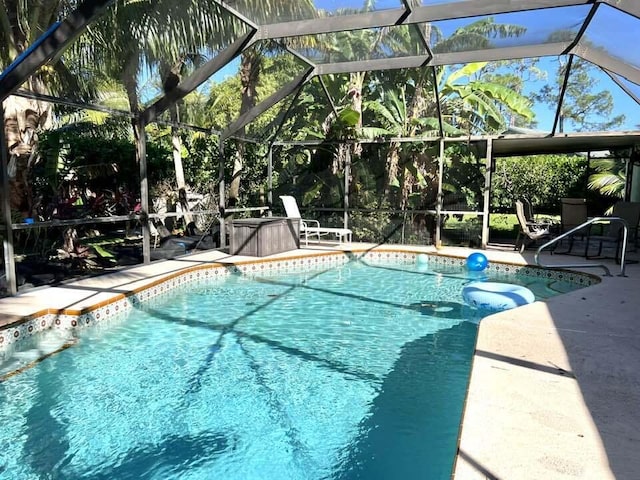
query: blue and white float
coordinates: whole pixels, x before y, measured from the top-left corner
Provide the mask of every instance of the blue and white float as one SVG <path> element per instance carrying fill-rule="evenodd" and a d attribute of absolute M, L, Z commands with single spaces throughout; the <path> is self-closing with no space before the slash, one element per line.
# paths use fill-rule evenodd
<path fill-rule="evenodd" d="M 523 286 L 508 283 L 490 282 L 473 282 L 462 288 L 462 295 L 465 302 L 469 305 L 477 308 L 495 312 L 510 309 L 531 303 L 535 301 L 535 296 L 532 291 Z"/>

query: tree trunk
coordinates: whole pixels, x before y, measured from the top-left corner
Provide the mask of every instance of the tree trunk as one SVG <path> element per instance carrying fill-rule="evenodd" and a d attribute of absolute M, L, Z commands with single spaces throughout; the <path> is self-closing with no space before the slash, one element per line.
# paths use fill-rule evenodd
<path fill-rule="evenodd" d="M 4 125 L 4 132 L 7 142 L 9 159 L 10 189 L 9 195 L 11 208 L 20 211 L 24 217 L 31 217 L 33 213 L 34 202 L 31 185 L 29 179 L 29 173 L 33 165 L 37 149 L 38 131 L 51 127 L 51 104 L 15 96 L 9 96 L 3 104 L 5 120 Z M 47 93 L 43 83 L 36 78 L 32 78 L 28 82 L 27 88 L 36 93 Z"/>
<path fill-rule="evenodd" d="M 137 81 L 136 79 L 138 71 L 138 53 L 132 53 L 130 58 L 127 61 L 123 69 L 122 76 L 123 85 L 124 85 L 128 100 L 131 113 L 137 115 L 140 111 L 139 104 L 139 100 L 137 92 Z M 139 136 L 136 117 L 131 119 L 134 135 L 134 139 L 137 146 L 140 137 Z M 136 147 L 136 160 L 139 165 L 141 159 L 138 156 L 138 150 Z"/>
<path fill-rule="evenodd" d="M 192 222 L 193 218 L 189 211 L 189 207 L 187 195 L 186 185 L 182 160 L 182 142 L 179 133 L 178 128 L 171 126 L 172 150 L 177 188 L 178 190 L 178 197 L 183 215 L 185 226 Z M 171 122 L 178 122 L 178 110 L 176 105 L 173 105 L 170 109 Z"/>
<path fill-rule="evenodd" d="M 241 83 L 242 87 L 241 92 L 241 102 L 240 115 L 245 113 L 257 104 L 257 86 L 260 75 L 261 65 L 260 55 L 256 52 L 251 51 L 243 53 L 241 61 L 240 72 Z M 229 189 L 229 206 L 233 207 L 239 202 L 241 178 L 245 153 L 245 147 L 243 142 L 237 142 L 237 151 L 234 160 L 234 164 L 232 178 Z M 243 127 L 241 134 L 246 133 Z"/>
<path fill-rule="evenodd" d="M 413 121 L 422 117 L 425 111 L 427 102 L 424 97 L 424 93 L 425 71 L 419 73 L 415 81 L 416 83 L 411 102 L 408 109 L 406 122 L 403 134 L 408 137 L 412 137 L 416 135 L 418 128 L 418 123 Z M 417 180 L 409 169 L 403 167 L 402 178 L 400 193 L 400 201 L 402 210 L 408 208 L 408 198 Z M 399 143 L 395 143 L 390 147 L 395 150 L 396 159 L 392 162 L 395 171 L 394 175 L 398 176 L 400 151 L 401 146 Z M 416 158 L 413 154 L 409 160 L 416 164 Z M 420 169 L 420 165 L 415 165 L 416 169 Z M 390 175 L 389 180 L 393 179 Z"/>
<path fill-rule="evenodd" d="M 353 110 L 359 113 L 359 118 L 356 127 L 356 131 L 360 131 L 362 127 L 362 92 L 366 76 L 366 72 L 350 73 L 350 84 L 348 93 L 350 97 Z M 360 143 L 353 144 L 352 155 L 360 157 L 362 151 L 362 147 Z"/>
<path fill-rule="evenodd" d="M 391 185 L 398 182 L 398 170 L 400 154 L 400 144 L 397 142 L 390 142 L 387 158 L 387 176 L 385 180 L 384 191 L 384 198 L 388 199 L 390 204 L 392 204 L 390 196 L 391 192 Z"/>

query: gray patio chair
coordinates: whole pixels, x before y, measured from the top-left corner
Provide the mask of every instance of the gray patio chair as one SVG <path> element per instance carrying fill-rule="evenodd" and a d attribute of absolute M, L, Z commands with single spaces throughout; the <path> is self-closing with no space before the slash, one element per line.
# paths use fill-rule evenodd
<path fill-rule="evenodd" d="M 561 198 L 561 217 L 560 234 L 564 233 L 586 222 L 588 218 L 587 203 L 585 198 Z M 568 246 L 567 250 L 561 253 L 571 253 L 576 238 L 584 239 L 586 235 L 586 231 L 579 231 L 567 238 Z"/>
<path fill-rule="evenodd" d="M 542 239 L 551 238 L 550 224 L 545 222 L 541 223 L 528 221 L 526 217 L 524 203 L 518 199 L 515 203 L 517 217 L 520 228 L 516 239 L 516 243 L 514 249 L 519 250 L 521 254 L 528 246 Z"/>
<path fill-rule="evenodd" d="M 549 218 L 544 218 L 536 217 L 532 203 L 527 197 L 523 197 L 519 200 L 523 203 L 525 217 L 527 221 L 531 223 L 546 224 L 550 226 L 554 224 L 553 220 Z"/>
<path fill-rule="evenodd" d="M 524 210 L 524 214 L 527 221 L 528 222 L 536 223 L 535 222 L 535 215 L 533 211 L 533 207 L 531 202 L 528 198 L 524 197 L 521 200 L 523 204 Z"/>

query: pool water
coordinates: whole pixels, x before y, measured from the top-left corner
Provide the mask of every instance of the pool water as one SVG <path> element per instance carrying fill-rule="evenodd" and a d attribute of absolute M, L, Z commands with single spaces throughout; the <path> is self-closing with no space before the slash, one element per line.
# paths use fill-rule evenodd
<path fill-rule="evenodd" d="M 358 261 L 339 268 L 299 274 L 272 275 L 251 279 L 242 275 L 181 288 L 134 309 L 131 313 L 73 333 L 73 339 L 61 338 L 61 331 L 44 334 L 3 359 L 0 372 L 0 478 L 19 479 L 326 479 L 448 479 L 451 475 L 478 324 L 483 313 L 463 304 L 460 291 L 469 280 L 464 274 L 421 271 L 412 266 L 388 265 L 369 266 Z M 542 297 L 572 288 L 568 285 L 550 286 L 539 281 L 527 284 Z M 14 376 L 8 373 L 66 342 L 67 347 Z"/>

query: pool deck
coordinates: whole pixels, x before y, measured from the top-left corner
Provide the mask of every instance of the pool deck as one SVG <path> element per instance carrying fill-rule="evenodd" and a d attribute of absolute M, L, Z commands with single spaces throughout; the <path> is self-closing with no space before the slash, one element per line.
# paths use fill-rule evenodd
<path fill-rule="evenodd" d="M 611 261 L 607 263 L 614 274 L 596 285 L 485 318 L 480 325 L 454 475 L 455 480 L 496 479 L 538 480 L 545 479 L 640 479 L 640 341 L 640 264 L 628 264 L 627 277 L 616 276 L 620 268 Z M 158 262 L 59 286 L 35 289 L 11 298 L 0 299 L 0 327 L 46 309 L 80 309 L 97 304 L 149 284 L 186 267 L 208 263 L 233 263 L 257 260 L 252 257 L 233 257 L 218 251 L 208 251 L 173 260 Z M 274 259 L 335 250 L 370 250 L 376 245 L 354 244 L 349 246 L 314 246 L 265 258 Z M 520 264 L 533 264 L 533 251 L 523 255 L 507 250 L 486 250 L 489 260 Z M 584 263 L 580 257 L 545 255 L 543 261 L 555 264 Z M 436 253 L 433 247 L 385 245 L 378 248 Z M 469 249 L 449 247 L 438 250 L 440 254 L 467 257 Z M 600 276 L 601 269 L 584 270 Z"/>

